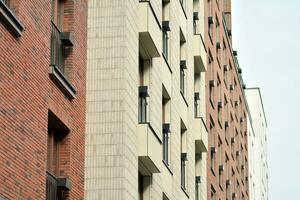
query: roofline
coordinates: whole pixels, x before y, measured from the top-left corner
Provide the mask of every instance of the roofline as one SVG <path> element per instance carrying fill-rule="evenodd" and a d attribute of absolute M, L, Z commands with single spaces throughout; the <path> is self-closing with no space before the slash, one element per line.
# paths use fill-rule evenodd
<path fill-rule="evenodd" d="M 259 92 L 259 96 L 261 103 L 263 111 L 265 121 L 267 128 L 268 126 L 268 125 L 265 112 L 264 106 L 262 98 L 261 91 L 259 87 L 251 87 L 249 88 L 244 89 L 247 90 L 257 90 Z"/>

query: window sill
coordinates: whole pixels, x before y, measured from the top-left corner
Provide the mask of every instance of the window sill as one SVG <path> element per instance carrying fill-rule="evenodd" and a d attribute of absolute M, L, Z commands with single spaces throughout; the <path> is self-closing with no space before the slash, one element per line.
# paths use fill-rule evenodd
<path fill-rule="evenodd" d="M 220 187 L 221 191 L 224 191 L 222 186 L 223 185 L 219 184 L 219 189 Z"/>
<path fill-rule="evenodd" d="M 187 197 L 188 199 L 189 197 L 189 195 L 186 190 L 182 185 L 181 188 L 184 193 Z"/>
<path fill-rule="evenodd" d="M 214 110 L 214 104 L 212 98 L 209 99 L 209 100 L 212 107 Z"/>
<path fill-rule="evenodd" d="M 188 19 L 186 13 L 185 9 L 182 3 L 180 2 L 179 2 L 181 6 L 183 12 L 186 19 Z"/>
<path fill-rule="evenodd" d="M 222 122 L 221 124 L 221 119 L 218 119 L 218 122 L 220 129 L 223 129 Z"/>
<path fill-rule="evenodd" d="M 170 66 L 168 60 L 164 54 L 163 52 L 162 54 L 163 59 L 164 57 L 165 62 L 167 65 L 172 75 L 172 71 Z"/>
<path fill-rule="evenodd" d="M 183 93 L 182 92 L 181 90 L 180 93 L 187 107 L 188 107 L 188 103 Z"/>
<path fill-rule="evenodd" d="M 214 44 L 213 40 L 213 36 L 208 32 L 209 38 L 212 45 Z"/>
<path fill-rule="evenodd" d="M 229 145 L 229 143 L 227 137 L 225 137 L 225 141 L 227 145 L 228 147 Z"/>
<path fill-rule="evenodd" d="M 0 19 L 6 26 L 11 33 L 16 37 L 20 37 L 23 30 L 23 26 L 20 22 L 7 6 L 3 3 L 5 2 L 0 1 Z"/>
<path fill-rule="evenodd" d="M 163 159 L 162 161 L 163 163 L 166 167 L 172 176 L 173 176 L 173 173 L 169 165 L 170 164 L 167 164 Z"/>
<path fill-rule="evenodd" d="M 49 69 L 49 74 L 51 78 L 55 83 L 59 85 L 59 86 L 63 91 L 70 99 L 74 99 L 76 95 L 76 91 L 69 81 L 66 78 L 57 67 L 58 66 L 52 65 L 51 65 Z"/>
<path fill-rule="evenodd" d="M 212 171 L 213 176 L 217 176 L 216 175 L 213 168 L 211 168 L 211 173 Z"/>

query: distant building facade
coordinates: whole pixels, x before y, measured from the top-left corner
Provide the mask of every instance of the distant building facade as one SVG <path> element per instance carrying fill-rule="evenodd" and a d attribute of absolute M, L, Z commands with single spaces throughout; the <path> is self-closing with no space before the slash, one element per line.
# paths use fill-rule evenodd
<path fill-rule="evenodd" d="M 249 119 L 248 123 L 253 129 L 249 129 L 248 133 L 249 159 L 249 180 L 250 200 L 268 200 L 268 168 L 267 145 L 268 138 L 267 129 L 267 123 L 263 103 L 261 93 L 259 88 L 247 88 L 245 91 L 249 108 Z"/>

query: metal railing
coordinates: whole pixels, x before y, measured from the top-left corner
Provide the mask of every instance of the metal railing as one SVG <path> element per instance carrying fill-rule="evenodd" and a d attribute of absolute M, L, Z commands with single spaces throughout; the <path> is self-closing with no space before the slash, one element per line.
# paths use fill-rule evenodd
<path fill-rule="evenodd" d="M 57 181 L 56 179 L 51 173 L 47 172 L 46 173 L 46 200 L 56 200 L 57 198 Z"/>
<path fill-rule="evenodd" d="M 51 65 L 55 65 L 64 75 L 64 47 L 60 39 L 60 35 L 61 33 L 57 26 L 52 22 L 51 23 Z"/>

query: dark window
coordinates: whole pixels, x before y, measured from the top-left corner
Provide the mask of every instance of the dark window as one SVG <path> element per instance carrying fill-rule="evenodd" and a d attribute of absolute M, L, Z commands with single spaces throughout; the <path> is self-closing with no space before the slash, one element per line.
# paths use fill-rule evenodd
<path fill-rule="evenodd" d="M 169 137 L 168 132 L 165 132 L 164 130 L 163 135 L 163 159 L 167 165 L 168 163 L 169 165 L 169 154 L 168 156 L 169 152 L 168 153 L 169 149 L 168 151 L 169 148 Z"/>
<path fill-rule="evenodd" d="M 148 122 L 147 115 L 147 110 L 148 104 L 147 99 L 148 95 L 146 91 L 147 86 L 140 86 L 139 89 L 139 93 L 138 110 L 138 119 L 139 123 L 146 123 Z"/>
<path fill-rule="evenodd" d="M 168 60 L 168 40 L 169 40 L 167 31 L 163 31 L 163 50 L 162 48 L 163 51 L 162 52 L 164 57 Z"/>
<path fill-rule="evenodd" d="M 180 139 L 181 147 L 181 185 L 182 189 L 186 190 L 187 186 L 186 181 L 187 176 L 186 172 L 187 158 L 186 147 L 187 143 L 187 131 L 185 126 L 182 122 L 181 127 L 181 141 Z"/>
<path fill-rule="evenodd" d="M 184 90 L 185 86 L 185 74 L 184 69 L 185 71 L 184 67 L 181 66 L 180 69 L 180 90 L 183 95 L 184 95 L 185 91 L 185 88 Z"/>

